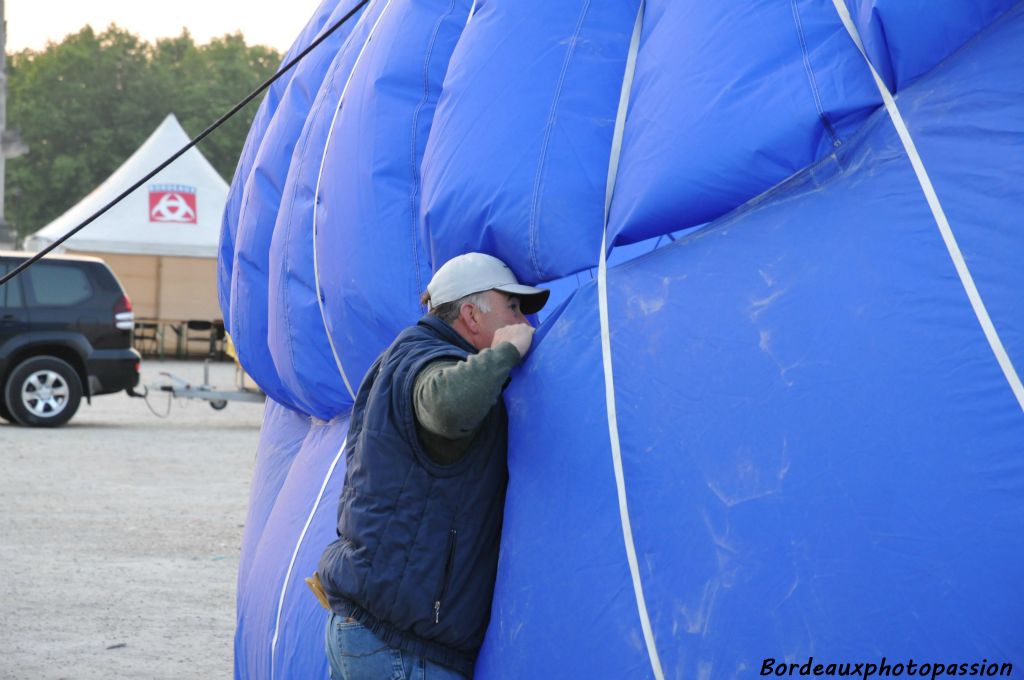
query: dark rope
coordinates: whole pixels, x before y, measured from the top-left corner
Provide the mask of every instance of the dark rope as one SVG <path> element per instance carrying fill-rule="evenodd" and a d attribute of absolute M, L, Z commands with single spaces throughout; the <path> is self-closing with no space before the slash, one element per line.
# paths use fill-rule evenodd
<path fill-rule="evenodd" d="M 5 275 L 0 280 L 0 287 L 11 279 L 60 246 L 66 241 L 94 221 L 201 141 L 258 96 L 357 13 L 370 0 L 361 0 L 353 8 L 289 62 L 201 133 L 149 173 L 80 224 Z"/>

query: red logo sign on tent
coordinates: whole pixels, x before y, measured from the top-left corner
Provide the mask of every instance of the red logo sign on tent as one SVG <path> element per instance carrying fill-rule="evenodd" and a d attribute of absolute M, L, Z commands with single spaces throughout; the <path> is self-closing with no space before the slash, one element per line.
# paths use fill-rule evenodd
<path fill-rule="evenodd" d="M 196 224 L 197 218 L 196 187 L 184 185 L 151 185 L 149 193 L 149 222 L 189 223 Z"/>

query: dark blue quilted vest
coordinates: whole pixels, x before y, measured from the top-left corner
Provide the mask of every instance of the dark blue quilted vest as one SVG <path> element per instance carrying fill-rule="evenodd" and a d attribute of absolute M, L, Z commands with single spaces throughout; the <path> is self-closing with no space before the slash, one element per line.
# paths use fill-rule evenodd
<path fill-rule="evenodd" d="M 338 539 L 326 549 L 317 567 L 334 611 L 357 619 L 394 647 L 415 653 L 470 675 L 488 623 L 492 599 L 507 478 L 507 414 L 501 397 L 488 413 L 467 453 L 455 464 L 444 467 L 433 462 L 421 446 L 416 429 L 412 392 L 416 376 L 427 363 L 443 357 L 462 359 L 476 350 L 445 322 L 427 315 L 415 326 L 404 330 L 369 370 L 356 396 L 345 452 L 346 475 L 338 512 Z"/>

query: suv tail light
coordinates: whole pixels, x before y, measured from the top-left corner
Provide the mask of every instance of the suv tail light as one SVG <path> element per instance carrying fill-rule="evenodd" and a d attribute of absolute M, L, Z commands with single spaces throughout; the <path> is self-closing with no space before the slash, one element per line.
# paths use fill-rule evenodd
<path fill-rule="evenodd" d="M 131 330 L 134 326 L 134 315 L 130 298 L 124 294 L 115 304 L 113 309 L 114 315 L 114 324 L 117 329 L 124 330 Z"/>

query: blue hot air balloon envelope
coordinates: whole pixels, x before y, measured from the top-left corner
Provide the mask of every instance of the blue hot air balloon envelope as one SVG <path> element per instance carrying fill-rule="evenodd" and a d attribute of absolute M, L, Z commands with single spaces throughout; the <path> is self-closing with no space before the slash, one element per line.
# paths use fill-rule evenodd
<path fill-rule="evenodd" d="M 937 3 L 873 0 L 719 3 L 374 0 L 267 95 L 250 132 L 226 209 L 220 259 L 221 303 L 243 364 L 269 395 L 239 569 L 235 678 L 326 678 L 322 609 L 304 585 L 334 530 L 351 396 L 373 358 L 422 313 L 417 297 L 434 271 L 453 255 L 476 249 L 504 258 L 522 281 L 553 288 L 531 351 L 503 394 L 509 411 L 509 486 L 491 622 L 476 667 L 476 678 L 743 678 L 759 675 L 767 658 L 782 663 L 1014 662 L 1024 651 L 1024 550 L 1019 539 L 1024 526 L 1024 229 L 1024 3 L 1005 0 Z M 295 44 L 295 54 L 356 4 L 325 0 Z"/>

